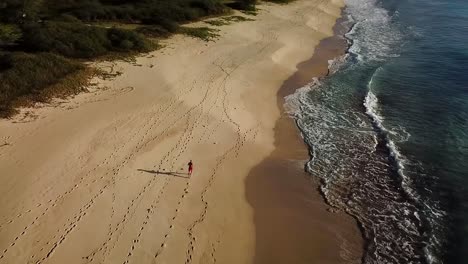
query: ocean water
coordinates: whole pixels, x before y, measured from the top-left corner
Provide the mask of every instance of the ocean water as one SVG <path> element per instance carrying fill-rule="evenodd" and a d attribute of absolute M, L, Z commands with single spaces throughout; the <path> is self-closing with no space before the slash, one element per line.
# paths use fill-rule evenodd
<path fill-rule="evenodd" d="M 349 44 L 348 55 L 330 62 L 330 75 L 312 82 L 286 98 L 287 107 L 296 120 L 310 149 L 311 159 L 306 166 L 313 177 L 320 177 L 322 193 L 330 205 L 345 211 L 357 219 L 367 241 L 363 263 L 468 263 L 468 0 L 346 0 L 345 16 L 351 29 L 345 36 Z"/>

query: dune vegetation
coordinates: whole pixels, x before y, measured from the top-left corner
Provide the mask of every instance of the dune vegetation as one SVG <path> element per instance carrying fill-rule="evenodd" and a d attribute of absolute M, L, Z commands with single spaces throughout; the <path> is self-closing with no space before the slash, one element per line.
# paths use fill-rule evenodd
<path fill-rule="evenodd" d="M 19 99 L 26 98 L 33 100 L 45 100 L 45 96 L 40 97 L 41 91 L 84 69 L 83 61 L 115 55 L 125 55 L 151 51 L 157 47 L 157 39 L 164 38 L 176 33 L 180 33 L 208 40 L 216 38 L 216 30 L 205 27 L 197 28 L 180 27 L 182 24 L 212 16 L 227 14 L 233 9 L 245 11 L 255 11 L 256 0 L 91 0 L 5 0 L 0 3 L 0 116 L 8 116 L 12 114 Z M 71 94 L 76 91 L 76 86 L 70 89 Z"/>

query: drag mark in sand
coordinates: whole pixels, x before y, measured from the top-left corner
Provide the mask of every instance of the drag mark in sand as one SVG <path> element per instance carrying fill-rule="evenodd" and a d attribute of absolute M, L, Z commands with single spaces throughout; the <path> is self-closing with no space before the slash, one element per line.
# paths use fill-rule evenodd
<path fill-rule="evenodd" d="M 243 134 L 241 131 L 240 125 L 232 119 L 228 112 L 228 104 L 227 99 L 229 94 L 227 90 L 227 83 L 232 73 L 242 65 L 242 63 L 237 65 L 229 72 L 224 69 L 222 65 L 215 65 L 218 67 L 225 73 L 225 77 L 221 86 L 223 93 L 222 104 L 223 112 L 226 118 L 236 129 L 236 140 L 234 145 L 223 153 L 217 160 L 216 164 L 207 182 L 200 195 L 200 199 L 203 204 L 203 209 L 199 216 L 187 229 L 189 240 L 189 242 L 187 250 L 185 263 L 187 264 L 192 262 L 195 248 L 196 240 L 194 233 L 195 228 L 204 221 L 208 212 L 209 204 L 206 198 L 207 191 L 212 185 L 219 169 L 222 165 L 227 157 L 234 151 L 236 158 L 239 153 L 239 149 L 244 145 Z M 211 255 L 213 260 L 216 262 L 215 254 L 216 252 L 216 247 L 212 245 L 212 250 Z M 245 132 L 249 134 L 255 129 L 253 128 Z M 217 244 L 220 243 L 219 239 Z"/>

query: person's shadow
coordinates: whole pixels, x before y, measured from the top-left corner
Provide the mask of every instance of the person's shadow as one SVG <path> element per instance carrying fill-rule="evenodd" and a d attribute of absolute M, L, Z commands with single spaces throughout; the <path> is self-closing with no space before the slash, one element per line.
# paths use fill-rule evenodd
<path fill-rule="evenodd" d="M 190 178 L 191 177 L 187 174 L 189 173 L 173 172 L 160 171 L 152 170 L 138 169 L 138 171 L 140 171 L 153 174 L 168 175 L 176 177 L 186 178 Z"/>

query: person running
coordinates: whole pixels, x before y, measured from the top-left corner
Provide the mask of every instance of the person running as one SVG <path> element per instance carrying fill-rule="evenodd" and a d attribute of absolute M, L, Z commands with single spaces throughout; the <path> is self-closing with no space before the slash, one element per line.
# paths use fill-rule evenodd
<path fill-rule="evenodd" d="M 190 162 L 188 164 L 188 174 L 191 175 L 193 171 L 193 163 L 191 159 Z"/>

